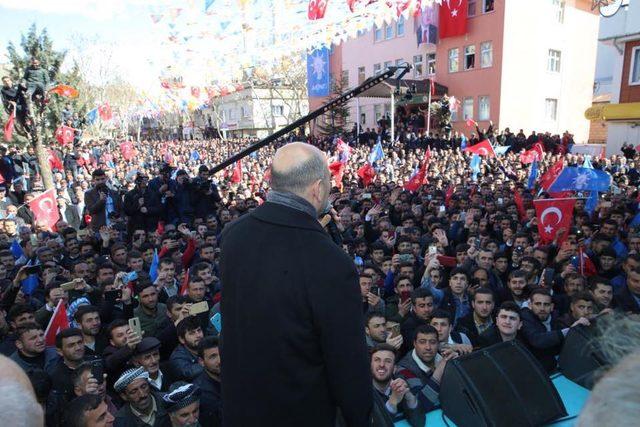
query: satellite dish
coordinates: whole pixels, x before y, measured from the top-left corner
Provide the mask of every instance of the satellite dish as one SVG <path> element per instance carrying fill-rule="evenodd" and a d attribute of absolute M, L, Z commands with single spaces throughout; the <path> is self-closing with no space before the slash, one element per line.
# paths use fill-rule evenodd
<path fill-rule="evenodd" d="M 610 0 L 608 1 L 601 1 L 599 9 L 600 13 L 603 17 L 611 17 L 617 13 L 622 6 L 623 0 Z"/>

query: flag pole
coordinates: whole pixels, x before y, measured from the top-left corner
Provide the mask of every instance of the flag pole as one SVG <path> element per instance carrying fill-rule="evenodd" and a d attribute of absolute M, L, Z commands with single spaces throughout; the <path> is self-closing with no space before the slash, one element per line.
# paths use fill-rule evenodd
<path fill-rule="evenodd" d="M 427 137 L 429 136 L 430 130 L 431 109 L 430 106 L 431 106 L 432 94 L 432 86 L 433 82 L 430 78 L 429 93 L 428 97 L 427 116 Z"/>

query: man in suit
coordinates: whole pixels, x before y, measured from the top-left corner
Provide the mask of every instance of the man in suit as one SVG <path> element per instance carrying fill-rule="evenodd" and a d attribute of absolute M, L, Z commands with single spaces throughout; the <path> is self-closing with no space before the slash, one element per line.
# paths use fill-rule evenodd
<path fill-rule="evenodd" d="M 640 268 L 636 268 L 627 270 L 626 285 L 619 290 L 616 294 L 614 300 L 617 308 L 627 313 L 631 313 L 636 314 L 640 313 Z"/>
<path fill-rule="evenodd" d="M 103 169 L 95 169 L 92 174 L 93 187 L 85 192 L 84 199 L 86 208 L 91 217 L 91 228 L 95 231 L 99 231 L 102 226 L 109 225 L 109 215 L 114 214 L 120 216 L 123 211 L 123 203 L 119 194 L 107 186 L 107 176 Z"/>
<path fill-rule="evenodd" d="M 551 294 L 547 288 L 538 288 L 531 292 L 529 300 L 529 307 L 522 309 L 521 315 L 523 323 L 523 334 L 526 342 L 532 353 L 540 362 L 547 372 L 551 372 L 555 370 L 557 365 L 556 357 L 560 352 L 564 339 L 570 328 L 561 328 L 553 311 L 554 306 Z M 591 323 L 585 318 L 580 318 L 570 326 L 572 327 L 581 324 L 587 326 Z"/>
<path fill-rule="evenodd" d="M 357 273 L 352 259 L 336 246 L 318 222 L 318 216 L 329 209 L 330 176 L 325 155 L 313 146 L 302 143 L 290 143 L 279 149 L 274 156 L 271 172 L 271 188 L 266 203 L 225 227 L 222 235 L 221 262 L 223 341 L 222 347 L 223 409 L 225 425 L 277 425 L 334 426 L 338 408 L 348 426 L 368 426 L 372 403 L 371 377 L 365 341 L 361 298 Z M 256 353 L 248 349 L 259 349 L 261 363 L 255 363 Z"/>

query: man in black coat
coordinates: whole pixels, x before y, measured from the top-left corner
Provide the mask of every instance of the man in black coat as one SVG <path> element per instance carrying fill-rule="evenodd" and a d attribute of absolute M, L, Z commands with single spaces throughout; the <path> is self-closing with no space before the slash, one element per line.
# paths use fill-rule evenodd
<path fill-rule="evenodd" d="M 368 426 L 372 402 L 371 378 L 366 347 L 358 275 L 352 260 L 334 244 L 317 221 L 319 213 L 327 210 L 330 187 L 330 175 L 324 154 L 313 146 L 302 143 L 291 143 L 278 150 L 272 164 L 271 189 L 266 203 L 225 228 L 222 237 L 221 263 L 223 338 L 222 345 L 223 411 L 225 425 L 335 426 L 338 408 L 349 426 Z"/>
<path fill-rule="evenodd" d="M 561 328 L 553 311 L 554 306 L 551 295 L 548 289 L 543 288 L 539 288 L 532 291 L 529 300 L 529 307 L 522 309 L 521 316 L 523 324 L 522 330 L 525 341 L 534 356 L 536 357 L 547 372 L 551 372 L 555 370 L 557 366 L 556 356 L 558 356 L 561 350 L 564 338 L 568 332 L 569 328 Z M 581 324 L 588 326 L 590 322 L 585 318 L 579 318 L 571 327 Z"/>
<path fill-rule="evenodd" d="M 617 308 L 626 313 L 640 314 L 640 269 L 635 268 L 628 271 L 627 276 L 626 285 L 619 290 L 614 296 L 614 300 Z"/>
<path fill-rule="evenodd" d="M 122 200 L 119 194 L 107 186 L 107 182 L 108 178 L 102 169 L 97 169 L 92 173 L 93 187 L 85 192 L 84 200 L 86 209 L 91 217 L 91 227 L 93 231 L 99 231 L 102 226 L 108 225 L 108 215 L 112 213 L 119 216 L 123 211 L 123 205 Z"/>

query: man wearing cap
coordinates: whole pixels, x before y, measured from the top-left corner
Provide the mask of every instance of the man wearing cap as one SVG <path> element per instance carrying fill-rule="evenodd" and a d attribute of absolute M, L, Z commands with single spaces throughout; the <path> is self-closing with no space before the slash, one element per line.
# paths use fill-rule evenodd
<path fill-rule="evenodd" d="M 156 337 L 145 337 L 136 347 L 132 360 L 132 364 L 136 367 L 143 367 L 149 376 L 149 384 L 157 391 L 167 391 L 169 388 L 169 384 L 164 379 L 163 374 L 160 369 L 160 355 L 159 350 L 161 343 Z"/>
<path fill-rule="evenodd" d="M 170 392 L 163 395 L 163 400 L 167 411 L 169 415 L 169 419 L 172 427 L 176 427 L 199 426 L 200 391 L 197 386 L 183 382 L 177 382 L 172 385 Z"/>
<path fill-rule="evenodd" d="M 132 427 L 143 426 L 164 427 L 168 422 L 168 417 L 161 394 L 153 390 L 148 381 L 149 375 L 142 367 L 126 370 L 114 385 L 114 389 L 126 403 L 119 410 L 116 415 L 114 427 Z"/>

